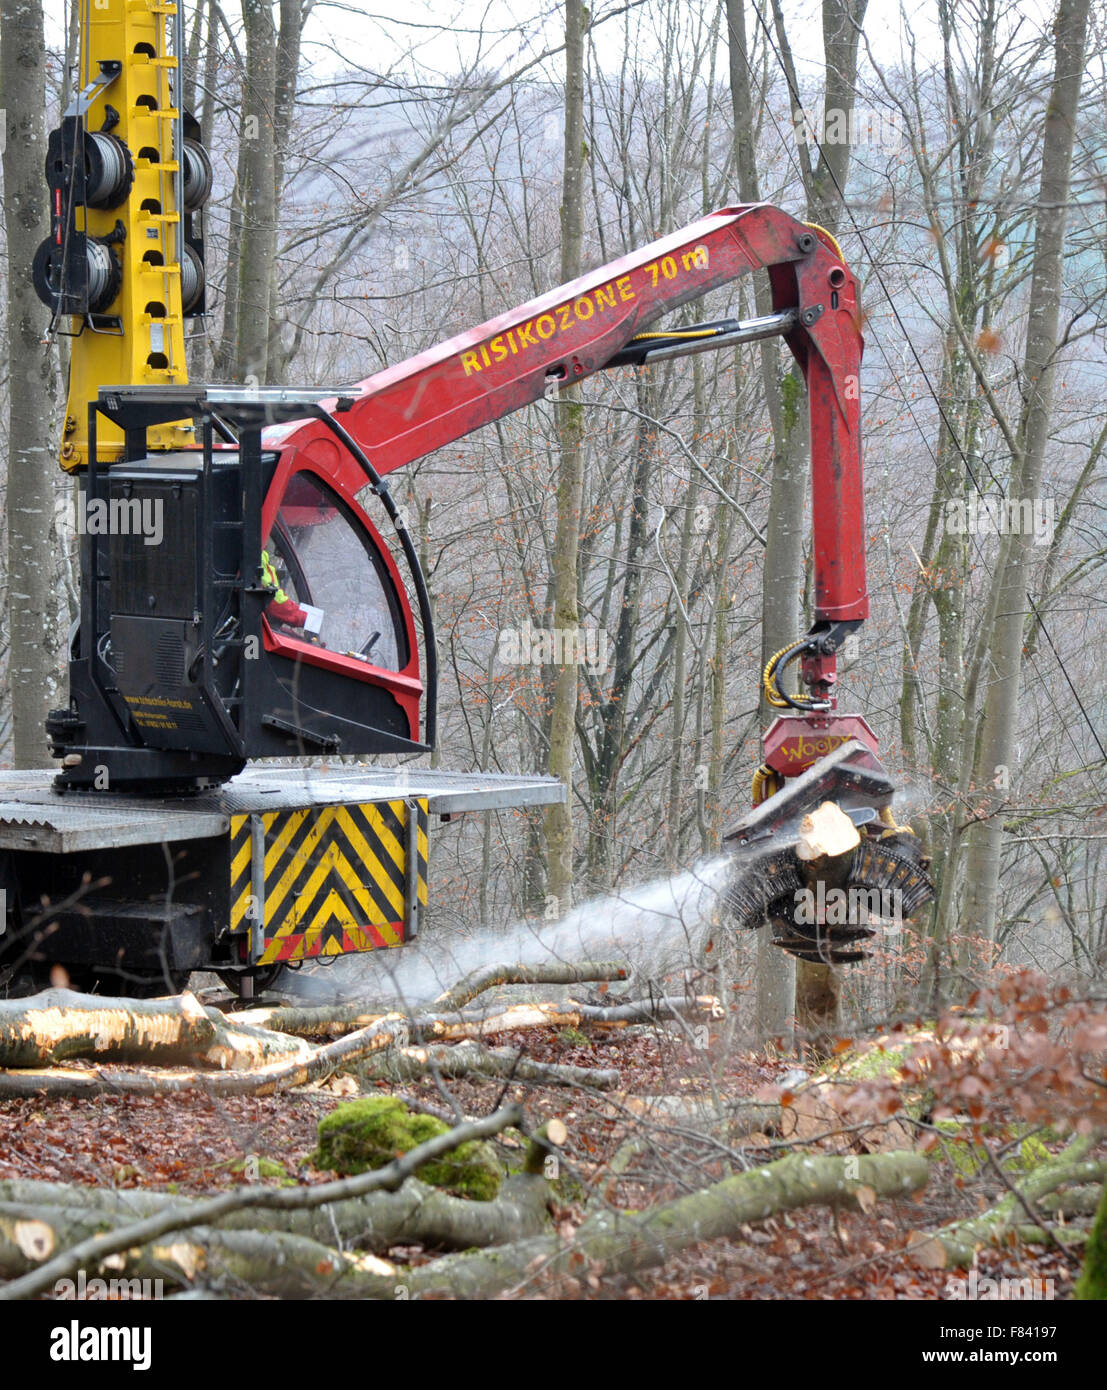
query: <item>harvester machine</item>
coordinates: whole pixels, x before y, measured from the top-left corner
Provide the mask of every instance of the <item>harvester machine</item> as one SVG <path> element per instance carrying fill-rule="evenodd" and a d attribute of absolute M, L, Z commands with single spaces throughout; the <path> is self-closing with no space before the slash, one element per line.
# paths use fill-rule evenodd
<path fill-rule="evenodd" d="M 850 884 L 901 889 L 912 911 L 931 891 L 918 841 L 891 820 L 892 787 L 864 718 L 836 712 L 836 653 L 868 616 L 860 429 L 861 322 L 857 283 L 832 236 L 769 205 L 727 207 L 355 384 L 309 390 L 187 383 L 184 326 L 205 314 L 203 206 L 212 183 L 199 127 L 178 102 L 179 9 L 156 0 L 99 0 L 82 35 L 80 92 L 48 147 L 53 223 L 35 264 L 35 283 L 57 330 L 71 334 L 70 392 L 60 462 L 77 477 L 82 524 L 80 614 L 70 641 L 69 701 L 48 718 L 50 750 L 61 766 L 52 791 L 23 817 L 28 791 L 0 787 L 0 851 L 10 924 L 45 897 L 82 899 L 56 917 L 39 955 L 87 966 L 107 962 L 123 980 L 218 967 L 246 993 L 280 963 L 401 943 L 414 932 L 408 913 L 425 896 L 426 814 L 508 803 L 503 793 L 434 795 L 379 767 L 366 788 L 293 790 L 251 765 L 272 758 L 426 753 L 435 743 L 436 666 L 432 611 L 415 541 L 387 486 L 387 475 L 514 411 L 558 394 L 593 374 L 782 336 L 806 379 L 811 436 L 815 622 L 806 636 L 777 655 L 763 674 L 767 698 L 782 711 L 767 735 L 751 813 L 727 837 L 736 850 L 732 908 L 741 926 L 771 925 L 779 945 L 808 960 L 854 960 L 867 928 L 801 921 L 795 894 L 809 883 L 788 837 L 824 801 L 838 802 L 858 828 Z M 661 319 L 743 274 L 767 271 L 772 303 L 768 315 L 663 328 Z M 513 803 L 546 804 L 565 795 L 560 783 L 532 777 Z M 786 694 L 781 675 L 798 661 L 803 694 Z M 165 863 L 147 847 L 180 838 Z"/>

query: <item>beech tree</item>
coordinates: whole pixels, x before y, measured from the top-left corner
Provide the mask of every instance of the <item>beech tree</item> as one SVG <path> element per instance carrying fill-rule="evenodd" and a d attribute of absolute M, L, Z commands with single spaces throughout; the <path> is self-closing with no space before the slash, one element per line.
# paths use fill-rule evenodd
<path fill-rule="evenodd" d="M 43 343 L 45 311 L 32 286 L 31 267 L 35 251 L 49 231 L 49 198 L 43 175 L 46 147 L 46 51 L 41 0 L 4 0 L 0 8 L 0 112 L 2 122 L 5 232 L 7 244 L 6 306 L 7 322 L 7 600 L 9 641 L 7 675 L 15 766 L 38 767 L 48 763 L 43 724 L 48 711 L 56 702 L 56 656 L 64 645 L 56 607 L 52 536 L 57 447 L 55 409 L 56 375 L 51 349 Z"/>

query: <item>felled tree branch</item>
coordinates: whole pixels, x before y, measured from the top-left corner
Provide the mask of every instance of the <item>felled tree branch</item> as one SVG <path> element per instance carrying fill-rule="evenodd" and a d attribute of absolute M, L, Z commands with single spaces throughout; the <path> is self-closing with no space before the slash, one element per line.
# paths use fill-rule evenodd
<path fill-rule="evenodd" d="M 309 1209 L 288 1211 L 250 1209 L 236 1211 L 205 1224 L 221 1231 L 280 1231 L 327 1245 L 339 1243 L 378 1252 L 399 1244 L 418 1244 L 446 1250 L 479 1248 L 538 1234 L 546 1223 L 549 1192 L 546 1183 L 519 1173 L 506 1178 L 498 1198 L 484 1203 L 459 1198 L 409 1177 L 396 1192 L 378 1191 Z M 0 1201 L 0 1278 L 15 1278 L 32 1270 L 53 1252 L 141 1218 L 183 1208 L 181 1199 L 166 1193 L 74 1188 L 64 1184 L 33 1184 L 51 1190 L 32 1201 L 25 1196 Z M 200 1199 L 191 1199 L 184 1206 L 198 1206 Z M 1 1189 L 27 1185 L 0 1184 Z"/>
<path fill-rule="evenodd" d="M 372 1256 L 340 1253 L 321 1240 L 319 1224 L 297 1224 L 293 1231 L 258 1230 L 259 1205 L 290 1211 L 320 1205 L 320 1193 L 362 1185 L 396 1171 L 398 1164 L 360 1178 L 294 1192 L 266 1189 L 190 1203 L 187 1214 L 177 1207 L 85 1241 L 0 1289 L 0 1298 L 30 1297 L 81 1267 L 94 1270 L 111 1257 L 113 1272 L 128 1277 L 161 1278 L 172 1284 L 243 1282 L 256 1291 L 282 1296 L 317 1296 L 389 1299 L 447 1294 L 463 1298 L 485 1297 L 525 1283 L 539 1274 L 570 1277 L 587 1261 L 601 1263 L 606 1272 L 623 1273 L 659 1264 L 692 1244 L 736 1235 L 742 1226 L 797 1207 L 820 1204 L 869 1206 L 873 1200 L 911 1195 L 925 1184 L 930 1165 L 922 1154 L 896 1153 L 860 1157 L 851 1171 L 845 1158 L 792 1156 L 730 1178 L 644 1213 L 602 1212 L 586 1220 L 568 1243 L 554 1235 L 531 1236 L 479 1251 L 468 1250 L 418 1267 L 397 1266 Z M 552 1125 L 535 1136 L 528 1164 L 537 1193 L 544 1156 L 564 1138 Z M 435 1143 L 490 1134 L 514 1121 L 503 1111 L 476 1125 L 461 1126 Z M 425 1144 L 402 1159 L 408 1173 L 431 1156 Z M 496 1203 L 462 1203 L 471 1209 L 473 1223 Z M 46 1214 L 67 1208 L 40 1204 L 39 1211 Z M 236 1229 L 239 1221 L 252 1223 L 252 1229 Z M 210 1224 L 192 1226 L 201 1217 Z"/>
<path fill-rule="evenodd" d="M 261 1032 L 204 1006 L 189 992 L 155 1001 L 85 995 L 64 989 L 52 989 L 26 999 L 0 1000 L 0 1065 L 11 1068 L 35 1068 L 86 1057 L 115 1062 L 191 1063 L 225 1068 L 254 1066 L 278 1056 L 307 1056 L 309 1050 L 298 1040 L 279 1034 Z"/>
<path fill-rule="evenodd" d="M 472 972 L 436 999 L 433 1008 L 436 1013 L 455 1012 L 483 992 L 506 985 L 535 984 L 564 985 L 583 982 L 624 980 L 630 969 L 624 962 L 551 962 L 534 965 L 502 963 L 485 966 Z M 337 1005 L 304 1007 L 290 1006 L 267 1006 L 240 1012 L 236 1018 L 252 1025 L 307 1037 L 335 1036 L 351 1029 L 364 1027 L 382 1013 L 365 1001 Z"/>
<path fill-rule="evenodd" d="M 984 1212 L 929 1232 L 913 1232 L 908 1247 L 911 1257 L 928 1268 L 963 1268 L 971 1265 L 979 1248 L 1000 1244 L 1013 1233 L 1025 1239 L 1027 1207 L 1031 1208 L 1041 1198 L 1067 1185 L 1081 1186 L 1103 1178 L 1107 1163 L 1085 1157 L 1096 1141 L 1096 1135 L 1080 1136 L 1054 1159 L 1040 1164 L 999 1201 Z M 1028 1228 L 1038 1231 L 1040 1240 L 1049 1240 L 1051 1233 L 1041 1226 Z"/>
<path fill-rule="evenodd" d="M 585 1023 L 601 1028 L 622 1029 L 638 1023 L 660 1021 L 679 1017 L 691 1021 L 714 1021 L 722 1016 L 722 1006 L 712 995 L 693 998 L 671 997 L 633 1001 L 609 1007 L 589 1005 L 570 1000 L 563 1004 L 545 1003 L 521 1004 L 451 1013 L 418 1013 L 411 1019 L 413 1036 L 424 1040 L 474 1038 L 497 1033 L 547 1027 L 578 1028 Z"/>
<path fill-rule="evenodd" d="M 511 1104 L 482 1119 L 466 1122 L 414 1148 L 385 1167 L 334 1182 L 298 1189 L 245 1188 L 190 1203 L 179 1203 L 137 1221 L 78 1242 L 20 1278 L 0 1287 L 0 1301 L 34 1297 L 81 1268 L 98 1268 L 107 1258 L 202 1224 L 215 1222 L 230 1214 L 250 1208 L 296 1212 L 381 1191 L 395 1191 L 423 1165 L 471 1140 L 486 1138 L 522 1123 L 522 1107 Z M 276 1243 L 303 1239 L 271 1232 L 260 1238 Z M 330 1251 L 337 1265 L 344 1259 Z"/>
<path fill-rule="evenodd" d="M 571 984 L 584 982 L 625 980 L 629 975 L 629 967 L 623 962 L 565 962 L 553 961 L 539 965 L 496 964 L 480 968 L 472 972 L 433 1001 L 440 1012 L 457 1011 L 480 994 L 490 989 L 508 985 L 531 984 Z"/>
<path fill-rule="evenodd" d="M 538 1084 L 579 1086 L 604 1089 L 618 1084 L 620 1073 L 614 1069 L 597 1069 L 535 1061 L 512 1049 L 488 1049 L 473 1041 L 464 1041 L 453 1046 L 439 1045 L 394 1049 L 360 1064 L 357 1070 L 364 1080 L 411 1081 L 436 1070 L 442 1075 L 453 1078 L 476 1074 L 513 1078 Z"/>
<path fill-rule="evenodd" d="M 265 1095 L 307 1084 L 370 1054 L 408 1040 L 408 1023 L 396 1014 L 377 1019 L 373 1024 L 327 1045 L 303 1053 L 290 1060 L 271 1062 L 252 1071 L 209 1073 L 193 1070 L 161 1070 L 97 1068 L 90 1070 L 32 1070 L 0 1072 L 0 1096 L 80 1096 L 104 1093 L 150 1096 L 195 1089 L 217 1096 Z"/>
<path fill-rule="evenodd" d="M 707 1188 L 641 1213 L 600 1212 L 585 1221 L 567 1245 L 555 1237 L 539 1237 L 478 1253 L 451 1256 L 409 1272 L 415 1293 L 450 1292 L 458 1298 L 480 1298 L 526 1282 L 539 1273 L 570 1276 L 586 1261 L 600 1261 L 606 1273 L 625 1273 L 663 1263 L 681 1250 L 707 1240 L 735 1236 L 742 1225 L 802 1206 L 824 1204 L 868 1204 L 875 1198 L 903 1197 L 921 1189 L 928 1179 L 927 1159 L 913 1152 L 863 1156 L 855 1160 L 858 1177 L 847 1177 L 850 1160 L 838 1157 L 790 1156 L 764 1167 L 737 1174 Z"/>
<path fill-rule="evenodd" d="M 547 963 L 539 966 L 494 965 L 473 973 L 444 995 L 434 1007 L 404 1020 L 399 1014 L 367 1014 L 365 1003 L 330 1009 L 258 1009 L 227 1016 L 188 995 L 154 1001 L 106 1000 L 59 990 L 0 1006 L 0 1096 L 76 1097 L 106 1093 L 151 1097 L 195 1088 L 217 1096 L 268 1094 L 309 1083 L 372 1055 L 415 1040 L 439 1046 L 410 1051 L 393 1069 L 405 1079 L 435 1068 L 456 1076 L 479 1072 L 544 1083 L 603 1086 L 616 1084 L 616 1073 L 535 1063 L 503 1051 L 468 1051 L 447 1059 L 440 1044 L 535 1028 L 592 1026 L 613 1031 L 663 1019 L 714 1020 L 722 1016 L 722 1007 L 713 996 L 643 999 L 603 1007 L 574 1001 L 491 1005 L 485 1008 L 439 1007 L 467 1002 L 483 991 L 506 984 L 575 982 L 624 978 L 628 968 L 620 962 Z M 102 1062 L 192 1064 L 191 1068 L 108 1067 Z M 288 1026 L 298 1034 L 333 1039 L 320 1046 L 275 1030 Z M 63 1069 L 57 1063 L 88 1058 L 97 1066 Z"/>

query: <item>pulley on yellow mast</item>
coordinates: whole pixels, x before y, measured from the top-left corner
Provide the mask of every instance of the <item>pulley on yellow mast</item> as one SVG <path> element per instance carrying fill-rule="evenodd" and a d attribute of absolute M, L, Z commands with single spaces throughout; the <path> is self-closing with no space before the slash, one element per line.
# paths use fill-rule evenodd
<path fill-rule="evenodd" d="M 205 312 L 202 209 L 211 189 L 211 165 L 200 141 L 199 125 L 182 107 L 180 6 L 160 0 L 75 0 L 80 6 L 79 92 L 49 140 L 46 173 L 51 192 L 51 232 L 35 256 L 35 290 L 52 311 L 51 331 L 72 334 L 68 398 L 60 454 L 61 467 L 73 472 L 88 464 L 88 408 L 103 385 L 187 385 L 184 320 Z M 192 427 L 183 421 L 150 429 L 150 447 L 170 449 L 193 443 Z M 103 462 L 123 457 L 123 436 L 105 419 L 97 429 L 98 454 Z"/>

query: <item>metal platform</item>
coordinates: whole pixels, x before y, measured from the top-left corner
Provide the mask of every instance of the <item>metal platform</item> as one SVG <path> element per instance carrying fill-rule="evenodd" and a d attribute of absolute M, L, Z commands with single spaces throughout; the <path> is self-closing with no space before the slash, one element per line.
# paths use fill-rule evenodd
<path fill-rule="evenodd" d="M 229 833 L 231 815 L 426 797 L 430 814 L 451 815 L 467 811 L 543 806 L 563 802 L 566 790 L 560 781 L 548 777 L 456 772 L 417 768 L 339 767 L 333 769 L 253 766 L 216 791 L 183 798 L 119 796 L 109 793 L 54 792 L 51 771 L 0 772 L 0 849 L 61 853 L 208 838 Z"/>

